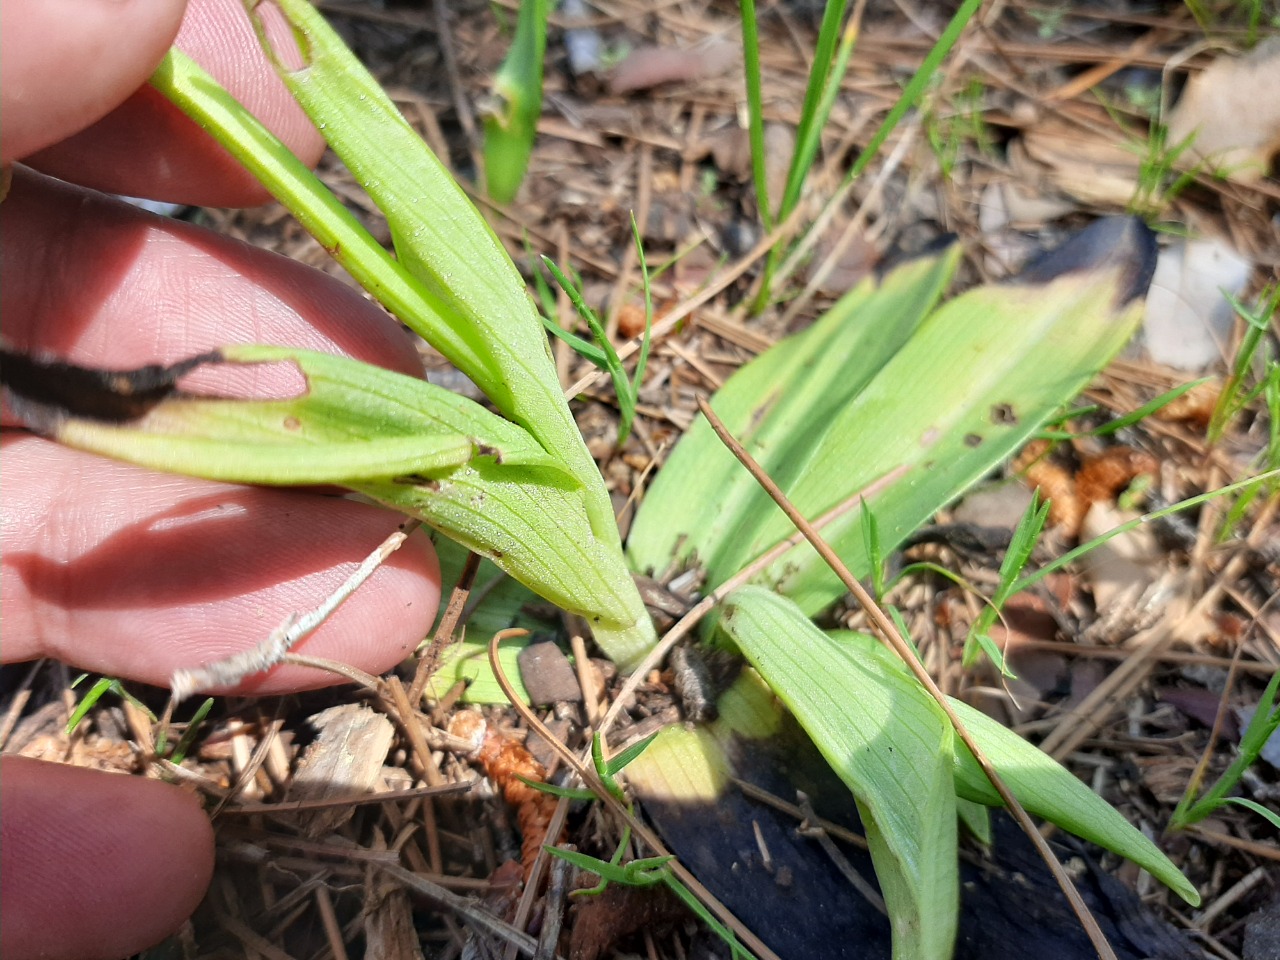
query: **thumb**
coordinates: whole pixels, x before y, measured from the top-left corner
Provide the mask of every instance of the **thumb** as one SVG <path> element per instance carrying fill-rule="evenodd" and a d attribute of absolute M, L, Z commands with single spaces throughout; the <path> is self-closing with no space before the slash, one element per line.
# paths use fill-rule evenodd
<path fill-rule="evenodd" d="M 182 924 L 199 903 L 209 883 L 214 863 L 213 829 L 195 797 L 174 786 L 160 782 L 14 756 L 0 758 L 0 800 L 5 814 L 0 821 L 0 953 L 8 960 L 24 958 L 109 958 L 129 955 L 156 944 Z"/>
<path fill-rule="evenodd" d="M 0 159 L 6 162 L 23 157 L 83 129 L 116 107 L 148 79 L 175 37 L 186 5 L 185 0 L 40 0 L 36 2 L 8 2 L 0 5 Z"/>

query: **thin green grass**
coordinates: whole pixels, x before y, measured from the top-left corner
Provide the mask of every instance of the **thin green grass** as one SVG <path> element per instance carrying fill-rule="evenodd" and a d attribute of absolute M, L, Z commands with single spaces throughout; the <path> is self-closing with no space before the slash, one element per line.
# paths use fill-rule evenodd
<path fill-rule="evenodd" d="M 1233 508 L 1242 503 L 1247 506 L 1259 491 L 1273 492 L 1280 483 L 1280 461 L 1262 473 L 1150 512 L 1117 526 L 1063 554 L 1031 573 L 1025 573 L 1048 516 L 1049 501 L 1041 502 L 1036 492 L 1018 524 L 1001 565 L 998 583 L 992 597 L 970 627 L 965 641 L 962 664 L 967 668 L 972 666 L 983 653 L 1010 679 L 1015 676 L 1007 667 L 1001 650 L 990 634 L 1005 605 L 1015 596 L 1025 591 L 1052 573 L 1065 567 L 1112 539 L 1158 519 L 1199 506 L 1221 497 L 1234 497 Z M 1280 389 L 1276 390 L 1276 412 L 1280 414 Z"/>
<path fill-rule="evenodd" d="M 947 112 L 944 116 L 937 110 L 931 111 L 924 125 L 925 137 L 938 163 L 941 176 L 946 183 L 952 181 L 957 163 L 972 150 L 987 158 L 994 154 L 994 138 L 983 116 L 983 104 L 986 88 L 981 79 L 974 77 L 962 89 L 950 98 Z"/>
<path fill-rule="evenodd" d="M 1176 143 L 1169 143 L 1168 126 L 1157 117 L 1150 120 L 1145 134 L 1139 134 L 1126 122 L 1120 111 L 1103 96 L 1095 94 L 1099 102 L 1122 134 L 1126 148 L 1139 156 L 1137 178 L 1133 193 L 1126 206 L 1126 212 L 1142 219 L 1154 229 L 1161 229 L 1165 232 L 1180 232 L 1171 225 L 1158 223 L 1174 202 L 1209 166 L 1203 158 L 1188 167 L 1178 163 L 1193 145 L 1196 135 L 1194 131 Z"/>
<path fill-rule="evenodd" d="M 761 223 L 766 232 L 773 230 L 774 222 L 768 189 L 765 146 L 763 131 L 763 104 L 761 71 L 759 53 L 758 25 L 754 0 L 740 0 L 745 77 L 748 106 L 748 129 L 751 151 L 753 177 Z M 827 8 L 843 4 L 844 0 L 837 0 Z"/>
<path fill-rule="evenodd" d="M 1170 819 L 1170 828 L 1180 830 L 1204 819 L 1224 805 L 1235 804 L 1250 810 L 1268 820 L 1275 829 L 1280 830 L 1280 814 L 1247 799 L 1227 796 L 1237 786 L 1247 770 L 1258 758 L 1270 738 L 1280 726 L 1280 707 L 1277 703 L 1277 695 L 1280 690 L 1280 671 L 1272 676 L 1256 707 L 1255 712 L 1242 736 L 1236 757 L 1220 777 L 1199 799 L 1195 799 L 1206 766 L 1202 761 Z"/>
<path fill-rule="evenodd" d="M 73 734 L 87 715 L 101 700 L 107 693 L 111 693 L 142 711 L 152 723 L 159 719 L 142 701 L 126 690 L 117 678 L 101 677 L 95 681 L 69 716 L 65 730 L 68 735 Z M 71 688 L 75 689 L 88 678 L 89 674 L 81 674 L 72 681 Z"/>
<path fill-rule="evenodd" d="M 1269 285 L 1260 293 L 1255 306 L 1250 307 L 1224 290 L 1225 295 L 1245 324 L 1244 332 L 1232 362 L 1231 368 L 1210 419 L 1207 436 L 1210 445 L 1220 444 L 1229 426 L 1254 404 L 1261 402 L 1268 437 L 1254 464 L 1260 469 L 1268 472 L 1280 469 L 1280 363 L 1270 356 L 1270 346 L 1266 338 L 1280 304 L 1280 285 Z M 1229 540 L 1244 521 L 1253 502 L 1260 496 L 1271 497 L 1280 489 L 1280 481 L 1245 490 L 1233 501 L 1225 515 L 1217 537 L 1219 543 Z M 1262 372 L 1254 378 L 1253 373 L 1260 366 Z M 1246 386 L 1251 379 L 1256 380 L 1252 386 Z"/>
<path fill-rule="evenodd" d="M 848 0 L 831 0 L 826 5 L 817 40 L 796 135 L 796 147 L 789 168 L 783 195 L 778 210 L 778 219 L 783 219 L 790 214 L 798 202 L 804 182 L 812 168 L 822 130 L 826 125 L 832 104 L 847 69 L 849 56 L 858 31 L 856 14 L 842 30 Z M 837 56 L 837 44 L 842 52 Z"/>
<path fill-rule="evenodd" d="M 91 710 L 109 693 L 126 701 L 145 715 L 153 724 L 158 722 L 158 717 L 149 707 L 126 689 L 118 678 L 99 677 L 70 714 L 65 730 L 68 735 L 73 734 Z M 168 750 L 168 729 L 162 726 L 158 732 L 155 745 L 156 754 L 176 764 L 180 764 L 186 757 L 199 732 L 201 725 L 213 706 L 214 698 L 206 698 L 187 723 L 185 732 L 172 751 Z M 87 679 L 89 674 L 81 674 L 72 681 L 71 688 L 75 689 Z"/>
<path fill-rule="evenodd" d="M 834 1 L 826 7 L 797 135 L 797 145 L 783 198 L 776 219 L 782 221 L 793 211 L 817 156 L 820 135 L 839 90 L 857 36 L 856 23 L 851 21 L 840 42 L 840 22 L 845 4 Z M 921 99 L 941 65 L 981 6 L 983 0 L 964 0 L 945 28 L 846 175 L 845 186 L 858 178 L 877 155 L 887 139 L 906 115 Z M 759 291 L 752 310 L 759 312 L 775 298 L 771 279 L 785 251 L 781 245 L 775 245 L 767 256 Z"/>
<path fill-rule="evenodd" d="M 1212 377 L 1204 377 L 1178 386 L 1154 398 L 1135 410 L 1095 427 L 1079 432 L 1045 429 L 1037 434 L 1037 438 L 1053 441 L 1070 441 L 1085 437 L 1100 437 L 1112 435 L 1145 419 L 1197 387 L 1211 381 Z M 1061 423 L 1092 414 L 1100 408 L 1096 404 L 1070 409 L 1054 422 Z"/>
<path fill-rule="evenodd" d="M 1249 308 L 1229 292 L 1224 294 L 1236 312 L 1245 322 L 1244 334 L 1234 356 L 1231 371 L 1224 385 L 1210 420 L 1207 437 L 1211 444 L 1220 443 L 1227 425 L 1259 394 L 1245 389 L 1245 384 L 1256 360 L 1259 350 L 1264 344 L 1264 338 L 1280 306 L 1280 284 L 1267 286 L 1259 295 L 1256 306 Z M 1274 366 L 1275 360 L 1267 359 L 1268 368 Z"/>
<path fill-rule="evenodd" d="M 1005 677 L 1014 676 L 1006 665 L 1002 650 L 989 633 L 1004 607 L 1019 590 L 1019 576 L 1029 563 L 1048 517 L 1050 503 L 1041 500 L 1036 490 L 1015 530 L 1000 567 L 998 584 L 990 601 L 971 625 L 965 642 L 962 663 L 966 668 L 974 666 L 980 652 L 986 654 Z"/>
<path fill-rule="evenodd" d="M 592 896 L 602 894 L 611 883 L 632 887 L 665 886 L 676 896 L 726 944 L 735 960 L 755 960 L 754 954 L 740 944 L 733 932 L 716 918 L 671 870 L 672 855 L 635 859 L 623 864 L 622 859 L 631 841 L 631 826 L 624 822 L 620 840 L 608 862 L 580 852 L 548 845 L 544 848 L 548 853 L 600 878 L 600 882 L 594 887 L 574 891 L 573 896 Z M 597 731 L 592 738 L 592 758 L 595 771 L 603 787 L 632 815 L 634 809 L 616 778 L 649 747 L 658 736 L 657 732 L 631 745 L 611 758 L 604 758 L 602 736 Z M 560 787 L 519 777 L 522 782 L 533 789 L 559 797 L 577 800 L 596 798 L 592 791 Z"/>
<path fill-rule="evenodd" d="M 632 232 L 642 278 L 642 291 L 645 307 L 645 326 L 634 375 L 629 376 L 599 317 L 586 303 L 582 295 L 580 280 L 572 280 L 549 258 L 543 255 L 542 262 L 568 296 L 579 316 L 587 325 L 596 341 L 591 343 L 554 323 L 547 314 L 554 314 L 554 297 L 545 281 L 535 272 L 535 282 L 538 286 L 538 296 L 543 308 L 541 320 L 548 331 L 571 346 L 575 351 L 608 373 L 614 386 L 619 412 L 618 446 L 622 445 L 629 435 L 634 421 L 639 390 L 643 380 L 651 347 L 653 314 L 651 280 L 640 234 L 633 215 L 631 219 Z"/>
<path fill-rule="evenodd" d="M 1280 467 L 1182 500 L 1163 508 L 1149 512 L 1122 524 L 1063 554 L 1032 573 L 1021 576 L 1016 580 L 1011 594 L 1024 591 L 1050 575 L 1074 562 L 1103 543 L 1155 520 L 1210 502 L 1215 499 L 1247 490 L 1260 485 L 1274 483 L 1280 479 Z"/>
<path fill-rule="evenodd" d="M 1267 5 L 1264 0 L 1230 0 L 1211 5 L 1203 0 L 1184 0 L 1185 5 L 1204 34 L 1209 37 L 1224 27 L 1232 26 L 1242 20 L 1246 32 L 1245 47 L 1253 47 L 1259 41 Z M 1267 22 L 1271 28 L 1280 27 L 1280 11 L 1271 3 Z"/>
<path fill-rule="evenodd" d="M 513 200 L 524 178 L 536 134 L 537 123 L 542 111 L 542 91 L 548 17 L 554 4 L 551 0 L 522 0 L 515 33 L 508 56 L 493 80 L 493 107 L 484 118 L 485 136 L 484 148 L 486 188 L 490 196 L 500 204 Z"/>

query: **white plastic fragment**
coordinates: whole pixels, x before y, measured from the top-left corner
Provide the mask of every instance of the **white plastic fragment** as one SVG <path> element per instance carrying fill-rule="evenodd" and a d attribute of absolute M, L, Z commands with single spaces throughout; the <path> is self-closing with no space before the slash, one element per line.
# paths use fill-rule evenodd
<path fill-rule="evenodd" d="M 1222 291 L 1239 296 L 1249 278 L 1253 264 L 1224 242 L 1216 239 L 1177 241 L 1161 250 L 1146 302 L 1144 332 L 1148 353 L 1154 362 L 1177 369 L 1197 371 L 1228 357 L 1234 313 Z"/>
<path fill-rule="evenodd" d="M 602 40 L 598 30 L 589 26 L 581 27 L 565 27 L 563 38 L 570 69 L 575 76 L 599 71 L 602 65 Z M 588 21 L 591 11 L 583 0 L 563 0 L 560 9 L 560 16 L 568 21 L 577 20 Z"/>

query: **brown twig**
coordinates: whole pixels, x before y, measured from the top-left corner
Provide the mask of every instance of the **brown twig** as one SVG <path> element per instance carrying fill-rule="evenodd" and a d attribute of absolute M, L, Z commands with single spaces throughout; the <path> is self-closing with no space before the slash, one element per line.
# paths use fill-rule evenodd
<path fill-rule="evenodd" d="M 420 703 L 424 689 L 438 668 L 444 650 L 452 644 L 454 632 L 463 615 L 481 559 L 477 553 L 468 552 L 467 558 L 455 584 L 434 636 L 427 648 L 419 658 L 408 694 L 409 702 L 415 705 Z"/>
<path fill-rule="evenodd" d="M 650 670 L 662 662 L 671 648 L 691 631 L 727 595 L 749 581 L 759 573 L 804 540 L 803 533 L 797 532 L 760 555 L 711 592 L 686 613 L 647 654 L 615 697 L 597 730 L 603 735 L 629 703 L 631 698 Z M 903 474 L 907 467 L 901 466 L 878 478 L 818 518 L 813 525 L 819 529 L 861 504 L 863 500 L 884 488 Z"/>
<path fill-rule="evenodd" d="M 704 398 L 698 397 L 699 407 L 720 439 L 792 521 L 855 598 L 883 639 L 898 655 L 944 711 L 957 734 L 969 749 L 1014 817 L 1035 846 L 1059 884 L 1102 960 L 1118 960 L 1103 933 L 1072 882 L 1025 810 L 997 772 L 991 762 L 963 724 L 946 697 L 916 657 L 896 626 L 815 529 L 727 429 Z"/>
<path fill-rule="evenodd" d="M 790 216 L 759 242 L 736 264 L 694 296 L 669 312 L 653 324 L 649 335 L 654 342 L 668 334 L 682 321 L 733 284 L 776 245 L 793 234 L 803 218 L 803 209 L 798 207 Z M 591 386 L 603 380 L 608 375 L 605 371 L 597 369 L 585 375 L 565 390 L 566 397 L 575 397 Z M 619 358 L 625 360 L 638 351 L 643 338 L 643 334 L 634 338 L 617 350 Z"/>
<path fill-rule="evenodd" d="M 328 619 L 408 538 L 422 524 L 419 519 L 408 518 L 369 555 L 363 560 L 352 574 L 317 607 L 301 615 L 291 614 L 266 638 L 250 649 L 195 668 L 175 670 L 170 681 L 172 705 L 178 703 L 195 692 L 212 687 L 233 686 L 248 676 L 265 671 L 284 661 L 292 647 Z"/>

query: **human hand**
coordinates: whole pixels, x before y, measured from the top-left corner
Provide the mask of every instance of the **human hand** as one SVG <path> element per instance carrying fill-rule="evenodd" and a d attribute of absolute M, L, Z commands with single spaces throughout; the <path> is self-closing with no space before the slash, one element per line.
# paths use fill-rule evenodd
<path fill-rule="evenodd" d="M 172 671 L 250 647 L 293 612 L 315 607 L 399 520 L 376 508 L 299 491 L 247 488 L 154 474 L 62 448 L 17 429 L 3 431 L 0 584 L 6 662 L 49 656 L 101 673 L 163 685 Z M 8 345 L 95 366 L 122 367 L 173 361 L 230 341 L 278 343 L 343 353 L 409 373 L 420 370 L 411 344 L 393 322 L 349 288 L 306 267 L 181 223 L 162 220 L 108 198 L 19 169 L 0 209 L 0 304 Z M 239 0 L 193 0 L 183 20 L 184 0 L 13 0 L 0 7 L 0 153 L 72 182 L 131 195 L 210 205 L 250 204 L 266 198 L 255 181 L 143 83 L 174 38 L 305 159 L 318 159 L 322 143 L 261 56 Z M 213 863 L 212 832 L 191 795 L 162 783 L 8 756 L 0 774 L 0 956 L 119 957 L 161 940 L 191 913 L 207 886 Z M 439 598 L 439 567 L 420 532 L 300 648 L 378 673 L 404 658 L 428 630 Z M 318 672 L 283 666 L 240 685 L 239 692 L 274 693 L 331 682 Z M 254 369 L 253 390 L 283 389 L 280 370 Z"/>

